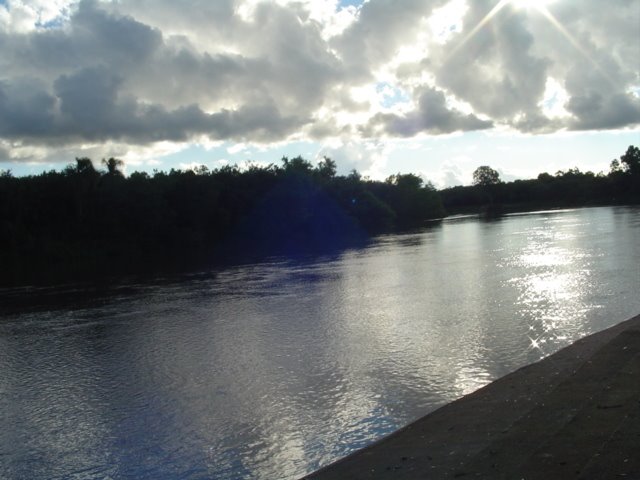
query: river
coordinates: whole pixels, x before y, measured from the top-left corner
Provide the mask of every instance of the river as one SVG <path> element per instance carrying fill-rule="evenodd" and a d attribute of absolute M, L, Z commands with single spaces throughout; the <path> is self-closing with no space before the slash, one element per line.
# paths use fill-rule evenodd
<path fill-rule="evenodd" d="M 472 218 L 448 219 L 417 232 L 376 237 L 366 247 L 301 259 L 274 258 L 264 262 L 144 283 L 124 283 L 103 288 L 72 286 L 2 290 L 0 296 L 15 308 L 4 308 L 0 318 L 0 478 L 15 479 L 238 479 L 294 479 L 366 445 L 405 424 L 524 365 L 534 362 L 582 337 L 640 313 L 640 208 L 617 207 L 541 212 L 508 216 L 488 222 Z"/>

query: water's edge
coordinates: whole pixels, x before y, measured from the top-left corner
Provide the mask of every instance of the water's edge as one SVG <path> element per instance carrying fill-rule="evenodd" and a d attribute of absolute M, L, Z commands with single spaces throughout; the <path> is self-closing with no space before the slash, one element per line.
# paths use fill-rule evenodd
<path fill-rule="evenodd" d="M 527 413 L 544 406 L 543 400 L 553 404 L 559 384 L 570 381 L 585 364 L 589 370 L 614 369 L 613 365 L 594 355 L 606 347 L 611 350 L 607 358 L 639 355 L 638 341 L 624 347 L 610 346 L 611 342 L 626 332 L 640 338 L 640 314 L 630 319 L 581 339 L 538 362 L 520 368 L 461 398 L 441 407 L 359 450 L 302 478 L 302 480 L 376 479 L 380 480 L 409 478 L 418 473 L 432 475 L 435 479 L 470 475 L 464 464 L 483 465 L 477 457 L 490 456 L 491 468 L 486 472 L 473 471 L 474 475 L 499 475 L 495 449 L 484 452 L 491 445 L 505 443 L 501 438 L 508 432 L 512 436 L 531 436 L 534 432 L 518 431 L 520 421 Z M 597 398 L 596 384 L 586 385 L 576 384 L 571 404 L 563 407 L 574 414 L 585 398 Z M 573 437 L 573 448 L 596 458 L 602 455 L 597 448 L 602 446 L 589 441 L 597 431 L 583 431 L 584 435 Z M 498 452 L 503 456 L 515 456 L 522 446 L 511 443 L 511 451 Z M 604 406 L 597 404 L 595 410 L 617 409 L 625 405 Z M 613 470 L 623 466 L 610 464 L 607 458 L 598 461 Z M 552 422 L 544 416 L 544 410 L 540 415 L 547 431 Z M 608 386 L 608 395 L 619 398 L 620 394 Z M 529 478 L 521 467 L 515 474 Z M 638 437 L 640 432 L 635 430 L 624 434 Z M 628 450 L 634 449 L 633 440 L 628 438 Z M 545 454 L 549 457 L 558 455 L 547 449 Z M 588 375 L 592 371 L 579 373 Z M 632 351 L 626 352 L 628 346 Z"/>

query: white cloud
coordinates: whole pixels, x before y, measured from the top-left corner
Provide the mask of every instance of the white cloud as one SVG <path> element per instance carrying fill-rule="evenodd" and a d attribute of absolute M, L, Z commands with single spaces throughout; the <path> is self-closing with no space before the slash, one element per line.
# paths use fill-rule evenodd
<path fill-rule="evenodd" d="M 416 110 L 402 114 L 379 114 L 374 117 L 366 132 L 370 135 L 388 134 L 392 136 L 411 137 L 421 133 L 444 134 L 459 131 L 468 131 L 486 129 L 493 125 L 490 121 L 480 119 L 472 113 L 465 113 L 448 107 L 446 97 L 444 93 L 435 89 L 427 88 L 421 91 Z"/>
<path fill-rule="evenodd" d="M 446 188 L 461 185 L 469 185 L 472 180 L 472 174 L 477 162 L 471 157 L 467 155 L 457 155 L 443 162 L 437 173 L 433 175 L 433 181 L 437 188 Z"/>
<path fill-rule="evenodd" d="M 462 170 L 456 165 L 452 164 L 446 166 L 441 169 L 440 173 L 434 180 L 435 185 L 440 189 L 445 188 L 468 184 L 468 175 L 463 174 Z"/>
<path fill-rule="evenodd" d="M 321 148 L 316 157 L 316 161 L 321 159 L 325 156 L 329 157 L 337 163 L 340 174 L 347 174 L 353 170 L 357 171 L 363 176 L 378 180 L 385 178 L 386 176 L 383 172 L 387 164 L 389 155 L 395 147 L 390 143 L 386 142 L 376 142 L 372 141 L 358 142 L 349 141 L 347 142 L 333 141 Z"/>
<path fill-rule="evenodd" d="M 202 163 L 196 162 L 190 162 L 188 163 L 179 163 L 179 169 L 186 171 L 190 170 L 194 171 L 203 165 Z"/>
<path fill-rule="evenodd" d="M 432 35 L 437 43 L 442 44 L 446 43 L 453 37 L 461 32 L 463 28 L 463 19 L 467 9 L 467 3 L 463 0 L 452 0 L 446 5 L 435 10 L 429 18 L 428 22 Z"/>
<path fill-rule="evenodd" d="M 229 154 L 233 155 L 247 150 L 247 146 L 243 143 L 239 143 L 231 146 L 226 149 Z"/>
<path fill-rule="evenodd" d="M 4 5 L 0 4 L 0 31 L 3 30 L 14 33 L 26 33 L 35 30 L 45 28 L 50 25 L 67 20 L 71 6 L 77 2 L 77 0 L 11 0 L 8 5 Z"/>

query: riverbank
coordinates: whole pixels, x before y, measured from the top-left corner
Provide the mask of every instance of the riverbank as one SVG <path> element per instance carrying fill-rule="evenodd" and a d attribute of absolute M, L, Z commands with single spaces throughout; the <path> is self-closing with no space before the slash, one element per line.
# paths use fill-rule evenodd
<path fill-rule="evenodd" d="M 357 479 L 474 478 L 509 479 L 513 478 L 538 479 L 561 478 L 593 479 L 602 478 L 640 478 L 640 315 L 608 329 L 584 338 L 539 362 L 520 369 L 475 392 L 437 410 L 376 443 L 306 477 L 310 480 Z"/>

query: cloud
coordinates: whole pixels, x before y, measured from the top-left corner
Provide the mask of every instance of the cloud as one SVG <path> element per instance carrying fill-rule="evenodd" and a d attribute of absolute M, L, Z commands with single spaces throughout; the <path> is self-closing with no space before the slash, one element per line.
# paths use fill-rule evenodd
<path fill-rule="evenodd" d="M 237 80 L 242 86 L 251 75 L 259 74 L 262 82 L 274 69 L 262 61 L 245 61 L 239 57 L 220 55 L 213 57 L 167 46 L 159 32 L 130 18 L 108 14 L 92 2 L 82 2 L 71 19 L 70 32 L 48 31 L 33 33 L 32 42 L 20 37 L 13 42 L 15 49 L 23 51 L 22 60 L 14 63 L 13 71 L 21 71 L 26 76 L 0 82 L 0 133 L 3 137 L 38 142 L 67 142 L 121 140 L 142 144 L 164 140 L 183 141 L 197 135 L 204 135 L 212 139 L 252 139 L 258 141 L 280 140 L 305 125 L 309 121 L 294 108 L 288 108 L 285 99 L 277 104 L 271 89 L 264 87 L 264 95 L 256 93 L 262 85 L 254 84 L 249 99 L 237 98 L 231 107 L 216 108 L 211 102 L 238 92 L 226 84 Z M 33 71 L 33 59 L 46 66 L 52 44 L 63 53 L 48 60 L 48 68 L 42 68 L 44 82 L 36 79 L 37 71 Z M 298 98 L 312 98 L 318 93 L 309 91 L 307 85 L 299 88 Z M 198 90 L 210 90 L 214 94 L 199 94 Z M 51 74 L 57 71 L 67 72 L 56 77 Z M 212 106 L 214 110 L 208 113 L 204 108 Z M 183 102 L 175 102 L 174 97 L 182 98 Z M 70 68 L 77 63 L 85 67 Z M 166 82 L 172 78 L 180 81 Z"/>
<path fill-rule="evenodd" d="M 548 16 L 535 9 L 516 9 L 508 5 L 497 13 L 473 35 L 469 36 L 474 27 L 482 23 L 497 2 L 490 0 L 470 1 L 464 19 L 464 29 L 442 45 L 432 47 L 432 56 L 426 65 L 433 70 L 438 87 L 469 103 L 476 114 L 484 114 L 498 124 L 508 126 L 524 132 L 547 132 L 565 129 L 606 129 L 630 127 L 638 124 L 637 101 L 627 92 L 631 84 L 638 83 L 638 64 L 636 60 L 640 54 L 640 34 L 637 29 L 640 19 L 640 9 L 625 1 L 608 2 L 606 8 L 593 0 L 577 3 L 561 0 L 552 4 Z M 573 118 L 548 117 L 543 102 L 550 79 L 563 88 L 570 99 L 566 108 Z M 618 115 L 614 115 L 613 106 L 622 107 Z"/>
<path fill-rule="evenodd" d="M 568 110 L 575 115 L 575 119 L 571 124 L 571 128 L 575 130 L 592 130 L 621 128 L 627 125 L 640 123 L 640 102 L 629 95 L 620 94 L 616 94 L 605 96 L 597 92 L 591 92 L 590 94 L 572 97 L 567 106 Z"/>
<path fill-rule="evenodd" d="M 45 92 L 18 84 L 0 88 L 0 107 L 7 114 L 0 119 L 0 133 L 3 137 L 62 143 L 85 140 L 94 141 L 123 140 L 142 144 L 165 140 L 179 142 L 187 140 L 197 135 L 205 135 L 211 139 L 252 138 L 262 142 L 282 138 L 306 121 L 294 116 L 283 116 L 275 104 L 268 102 L 245 105 L 235 110 L 224 109 L 208 115 L 195 104 L 170 110 L 161 105 L 143 103 L 130 96 L 120 95 L 121 78 L 102 67 L 82 69 L 71 75 L 63 75 L 54 82 L 55 98 Z"/>
<path fill-rule="evenodd" d="M 442 46 L 437 53 L 442 58 L 434 67 L 436 78 L 439 85 L 470 104 L 475 111 L 486 115 L 495 121 L 508 124 L 513 122 L 516 117 L 535 115 L 539 108 L 538 104 L 544 94 L 550 60 L 533 52 L 535 38 L 527 21 L 527 16 L 520 13 L 498 12 L 489 23 L 466 41 L 463 47 L 457 46 L 467 32 L 480 23 L 495 3 L 487 0 L 471 1 L 464 20 L 465 32 L 459 34 L 458 38 Z"/>
<path fill-rule="evenodd" d="M 316 160 L 320 160 L 325 156 L 330 158 L 336 162 L 338 166 L 338 173 L 342 175 L 348 174 L 353 170 L 358 171 L 361 175 L 380 180 L 384 178 L 382 171 L 387 164 L 389 153 L 393 150 L 393 146 L 382 142 L 369 141 L 361 142 L 352 142 L 351 142 L 328 144 L 322 147 L 317 155 Z"/>
<path fill-rule="evenodd" d="M 507 5 L 470 37 L 498 0 L 445 0 L 392 2 L 388 0 L 373 0 L 343 9 L 337 1 L 303 0 L 190 0 L 186 3 L 172 0 L 12 0 L 0 10 L 0 139 L 12 148 L 65 149 L 116 144 L 142 150 L 160 142 L 278 142 L 340 138 L 345 144 L 378 138 L 423 136 L 505 127 L 527 133 L 631 128 L 640 124 L 640 99 L 629 92 L 640 87 L 639 10 L 633 1 L 615 0 L 611 2 L 558 0 L 550 5 L 551 18 L 534 9 L 516 9 Z M 450 25 L 445 35 L 433 29 L 434 21 L 443 28 L 442 12 L 446 10 Z M 363 94 L 376 91 L 382 84 L 390 92 L 403 93 L 384 96 Z"/>
<path fill-rule="evenodd" d="M 421 27 L 421 22 L 429 16 L 433 10 L 447 2 L 440 0 L 434 0 L 427 2 L 420 0 L 405 0 L 401 3 L 384 0 L 372 0 L 363 4 L 357 20 L 350 25 L 341 35 L 331 40 L 332 46 L 336 49 L 353 79 L 363 79 L 372 78 L 376 69 L 393 59 L 399 48 L 408 43 L 412 43 Z"/>
<path fill-rule="evenodd" d="M 465 174 L 460 167 L 460 166 L 451 162 L 445 162 L 445 163 L 440 170 L 438 177 L 436 179 L 436 185 L 440 188 L 447 188 L 467 184 L 468 180 L 471 176 L 469 173 Z"/>
<path fill-rule="evenodd" d="M 372 124 L 376 133 L 375 125 L 382 125 L 384 133 L 392 136 L 411 137 L 420 133 L 443 134 L 459 131 L 469 131 L 485 129 L 492 127 L 492 122 L 480 119 L 472 114 L 465 114 L 448 107 L 444 93 L 432 88 L 428 88 L 423 90 L 418 99 L 418 105 L 415 110 L 402 115 L 394 114 L 379 114 L 373 118 Z"/>
<path fill-rule="evenodd" d="M 0 2 L 0 30 L 18 33 L 33 31 L 37 26 L 47 25 L 51 25 L 62 20 L 66 13 L 70 4 L 74 3 L 74 0 L 11 0 L 8 2 Z"/>
<path fill-rule="evenodd" d="M 55 104 L 55 98 L 49 94 L 41 83 L 32 78 L 17 78 L 15 82 L 0 81 L 0 138 L 25 137 L 36 137 L 47 136 L 53 124 L 53 112 Z"/>
<path fill-rule="evenodd" d="M 10 152 L 9 154 L 9 149 L 2 145 L 0 145 L 0 162 L 9 162 L 11 159 Z"/>

